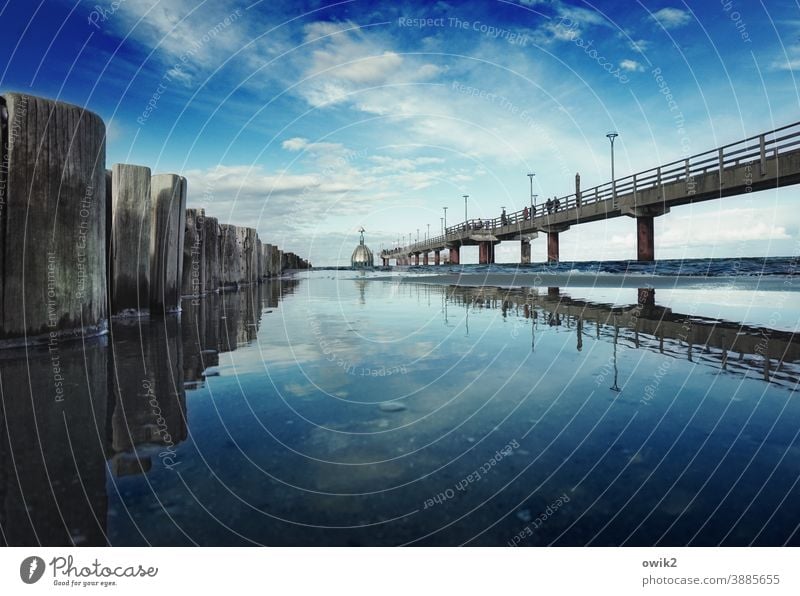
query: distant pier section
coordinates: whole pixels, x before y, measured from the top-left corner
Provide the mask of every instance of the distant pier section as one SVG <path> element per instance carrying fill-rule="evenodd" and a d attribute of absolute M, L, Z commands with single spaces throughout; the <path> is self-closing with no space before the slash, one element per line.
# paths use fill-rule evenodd
<path fill-rule="evenodd" d="M 435 264 L 440 265 L 440 252 L 449 250 L 449 264 L 459 264 L 461 246 L 479 246 L 479 264 L 494 264 L 495 245 L 502 241 L 520 241 L 520 263 L 531 262 L 531 243 L 541 232 L 547 236 L 547 260 L 558 263 L 560 234 L 567 231 L 574 225 L 624 216 L 636 219 L 637 258 L 640 262 L 655 260 L 654 241 L 654 218 L 667 214 L 672 207 L 733 196 L 800 183 L 800 121 L 749 138 L 587 189 L 581 189 L 579 174 L 575 178 L 575 192 L 566 196 L 556 197 L 538 205 L 492 219 L 471 219 L 446 229 L 445 233 L 436 237 L 381 252 L 382 264 L 387 267 L 392 260 L 398 265 L 420 265 L 420 254 L 428 265 L 428 255 L 433 251 Z"/>
<path fill-rule="evenodd" d="M 0 348 L 47 343 L 53 350 L 61 340 L 99 335 L 107 331 L 110 317 L 138 316 L 179 311 L 182 297 L 199 298 L 207 294 L 256 284 L 289 270 L 311 268 L 310 262 L 260 239 L 255 229 L 220 223 L 201 209 L 187 209 L 187 179 L 176 174 L 153 174 L 145 165 L 115 164 L 106 171 L 106 127 L 101 117 L 79 106 L 19 93 L 0 94 L 0 141 L 2 148 L 0 174 Z"/>

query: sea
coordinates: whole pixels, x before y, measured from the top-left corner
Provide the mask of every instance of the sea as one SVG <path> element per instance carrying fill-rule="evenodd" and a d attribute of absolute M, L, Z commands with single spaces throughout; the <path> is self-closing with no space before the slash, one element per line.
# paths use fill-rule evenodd
<path fill-rule="evenodd" d="M 107 336 L 0 352 L 0 540 L 7 545 L 504 546 L 684 546 L 800 545 L 800 341 L 800 285 L 796 257 L 781 258 L 420 267 L 373 271 L 313 270 L 220 294 L 184 299 L 180 314 L 114 320 Z"/>

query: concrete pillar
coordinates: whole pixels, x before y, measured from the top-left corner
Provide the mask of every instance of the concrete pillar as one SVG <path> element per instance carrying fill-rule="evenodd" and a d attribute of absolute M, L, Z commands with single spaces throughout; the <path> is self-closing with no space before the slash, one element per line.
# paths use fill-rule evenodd
<path fill-rule="evenodd" d="M 460 247 L 451 247 L 449 250 L 449 260 L 450 264 L 460 264 Z"/>
<path fill-rule="evenodd" d="M 654 216 L 641 216 L 636 218 L 637 224 L 637 261 L 654 261 Z"/>
<path fill-rule="evenodd" d="M 655 288 L 638 288 L 638 304 L 644 307 L 651 307 L 655 306 Z"/>
<path fill-rule="evenodd" d="M 383 265 L 384 267 L 388 267 L 389 265 L 389 259 L 387 258 L 382 258 Z"/>
<path fill-rule="evenodd" d="M 108 309 L 106 251 L 106 203 L 105 126 L 100 117 L 79 107 L 26 95 L 9 93 L 0 96 L 0 112 L 3 152 L 0 168 L 0 273 L 0 345 L 8 346 L 47 341 L 52 337 L 85 337 L 104 332 L 107 328 Z"/>
<path fill-rule="evenodd" d="M 493 241 L 480 241 L 479 244 L 479 264 L 493 264 L 495 261 L 495 249 Z"/>
<path fill-rule="evenodd" d="M 152 233 L 151 171 L 148 167 L 124 164 L 114 164 L 112 168 L 112 202 L 111 253 L 110 265 L 112 274 L 110 285 L 112 315 L 132 315 L 149 313 L 150 304 L 151 262 L 155 238 Z"/>
<path fill-rule="evenodd" d="M 547 254 L 548 262 L 553 263 L 559 262 L 559 232 L 548 232 L 547 235 L 548 244 L 547 249 Z"/>
<path fill-rule="evenodd" d="M 425 265 L 425 266 L 429 265 L 429 254 L 430 253 L 427 252 L 423 253 L 423 265 Z"/>
<path fill-rule="evenodd" d="M 203 278 L 206 272 L 204 243 L 205 217 L 203 209 L 186 209 L 185 232 L 183 250 L 183 274 L 181 294 L 185 296 L 199 296 L 204 292 L 205 282 Z"/>
<path fill-rule="evenodd" d="M 417 254 L 414 254 L 414 264 L 415 266 L 419 266 L 420 262 L 419 253 L 415 253 Z"/>
<path fill-rule="evenodd" d="M 203 293 L 214 292 L 218 290 L 221 284 L 220 247 L 220 227 L 217 219 L 212 217 L 204 217 L 203 236 L 203 246 L 204 256 L 203 258 L 205 270 L 203 277 Z"/>
<path fill-rule="evenodd" d="M 440 254 L 440 250 L 435 250 L 434 253 L 434 265 L 439 266 L 441 262 Z"/>
<path fill-rule="evenodd" d="M 245 232 L 244 243 L 245 267 L 246 271 L 245 276 L 245 282 L 249 284 L 257 283 L 258 275 L 257 235 L 255 228 L 244 228 Z"/>
<path fill-rule="evenodd" d="M 531 241 L 527 239 L 523 238 L 521 241 L 521 264 L 530 264 L 531 260 Z"/>
<path fill-rule="evenodd" d="M 185 229 L 186 183 L 185 178 L 172 174 L 162 174 L 151 177 L 151 198 L 153 211 L 152 224 L 152 232 L 154 236 L 154 250 L 151 256 L 151 280 L 150 311 L 158 313 L 179 311 L 182 278 L 183 258 L 183 249 Z"/>

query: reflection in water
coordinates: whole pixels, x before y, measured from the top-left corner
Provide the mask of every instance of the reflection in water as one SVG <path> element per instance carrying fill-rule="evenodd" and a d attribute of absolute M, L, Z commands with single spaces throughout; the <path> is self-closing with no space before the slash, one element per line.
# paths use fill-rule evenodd
<path fill-rule="evenodd" d="M 766 381 L 794 388 L 800 378 L 800 371 L 795 363 L 800 359 L 800 346 L 793 333 L 700 317 L 675 311 L 655 304 L 655 291 L 651 289 L 638 289 L 639 303 L 628 306 L 612 306 L 573 299 L 556 288 L 548 288 L 545 295 L 532 289 L 509 289 L 448 286 L 445 300 L 475 308 L 500 309 L 505 318 L 510 308 L 526 319 L 533 318 L 532 335 L 536 332 L 537 312 L 541 312 L 551 327 L 575 324 L 577 335 L 577 350 L 582 351 L 585 321 L 594 323 L 597 340 L 605 336 L 614 346 L 614 367 L 616 371 L 616 346 L 621 340 L 636 348 L 643 348 L 694 362 L 696 352 L 700 363 L 733 373 L 750 374 L 756 372 Z M 612 388 L 617 387 L 617 374 Z"/>
<path fill-rule="evenodd" d="M 284 280 L 184 303 L 180 317 L 114 321 L 110 335 L 85 345 L 64 344 L 22 352 L 0 352 L 3 411 L 0 427 L 0 526 L 4 545 L 84 545 L 199 542 L 206 544 L 394 544 L 417 541 L 433 544 L 459 544 L 479 535 L 478 544 L 505 544 L 554 500 L 548 495 L 569 491 L 571 502 L 532 544 L 584 544 L 596 539 L 620 510 L 630 515 L 600 543 L 655 544 L 686 513 L 710 520 L 700 489 L 687 489 L 678 482 L 694 465 L 701 468 L 687 478 L 708 482 L 726 455 L 715 452 L 706 467 L 687 456 L 701 453 L 714 433 L 723 434 L 718 445 L 736 445 L 746 427 L 752 451 L 737 452 L 737 463 L 783 454 L 794 442 L 778 414 L 768 435 L 770 417 L 750 414 L 757 427 L 720 424 L 750 399 L 733 395 L 703 416 L 707 378 L 699 374 L 697 398 L 670 412 L 671 402 L 653 396 L 679 391 L 678 384 L 653 376 L 653 357 L 675 363 L 670 376 L 693 376 L 687 362 L 720 378 L 792 394 L 797 387 L 800 350 L 792 334 L 687 315 L 659 306 L 652 291 L 641 290 L 631 306 L 612 306 L 573 299 L 558 288 L 517 290 L 385 284 L 361 277 L 342 284 L 310 278 L 313 313 L 296 298 L 286 300 L 301 281 Z M 454 489 L 509 443 L 499 463 L 446 506 L 426 511 L 427 498 Z M 225 377 L 226 353 L 239 350 L 235 380 Z M 632 495 L 611 488 L 616 477 L 630 487 L 657 485 Z M 745 526 L 731 539 L 746 544 L 762 528 Z M 747 494 L 733 504 L 736 516 L 759 495 Z M 774 518 L 787 528 L 798 520 L 784 512 Z M 280 305 L 282 322 L 270 327 L 270 313 Z M 635 438 L 666 435 L 637 446 Z M 692 441 L 688 447 L 671 450 L 680 439 Z M 630 412 L 641 401 L 654 409 Z M 672 542 L 688 543 L 692 529 Z M 636 530 L 649 519 L 656 530 Z"/>
<path fill-rule="evenodd" d="M 218 353 L 234 350 L 256 339 L 262 308 L 275 308 L 283 295 L 292 293 L 298 281 L 280 280 L 234 293 L 214 294 L 200 300 L 183 300 L 183 313 L 162 318 L 113 320 L 110 334 L 84 344 L 64 343 L 42 348 L 0 351 L 2 402 L 3 407 L 0 428 L 0 536 L 3 545 L 107 545 L 107 487 L 106 462 L 113 478 L 147 474 L 156 463 L 168 469 L 176 464 L 176 447 L 188 437 L 185 388 L 194 389 L 202 384 L 205 370 L 218 364 Z"/>

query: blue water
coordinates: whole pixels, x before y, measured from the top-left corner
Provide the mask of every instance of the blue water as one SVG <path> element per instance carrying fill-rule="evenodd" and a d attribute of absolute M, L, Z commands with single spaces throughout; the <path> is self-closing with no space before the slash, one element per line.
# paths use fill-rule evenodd
<path fill-rule="evenodd" d="M 182 315 L 143 323 L 116 321 L 108 338 L 85 346 L 61 346 L 61 360 L 67 375 L 67 399 L 54 400 L 52 358 L 45 352 L 0 354 L 4 408 L 0 526 L 7 544 L 218 545 L 747 545 L 800 544 L 800 438 L 798 392 L 800 350 L 795 335 L 800 307 L 796 292 L 777 292 L 766 310 L 750 309 L 746 324 L 732 316 L 744 307 L 730 307 L 724 320 L 698 311 L 729 299 L 725 291 L 712 288 L 692 298 L 656 291 L 654 300 L 642 300 L 637 291 L 621 289 L 611 302 L 588 300 L 583 288 L 500 289 L 426 285 L 345 271 L 320 271 L 236 293 L 185 302 Z"/>

